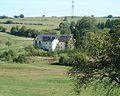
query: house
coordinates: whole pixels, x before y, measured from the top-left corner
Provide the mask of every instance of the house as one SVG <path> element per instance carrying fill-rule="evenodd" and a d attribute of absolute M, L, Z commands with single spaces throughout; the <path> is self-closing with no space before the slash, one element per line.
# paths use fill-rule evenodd
<path fill-rule="evenodd" d="M 60 50 L 69 49 L 67 48 L 72 49 L 74 48 L 74 44 L 73 35 L 38 35 L 33 41 L 33 45 L 45 50 L 51 51 Z"/>

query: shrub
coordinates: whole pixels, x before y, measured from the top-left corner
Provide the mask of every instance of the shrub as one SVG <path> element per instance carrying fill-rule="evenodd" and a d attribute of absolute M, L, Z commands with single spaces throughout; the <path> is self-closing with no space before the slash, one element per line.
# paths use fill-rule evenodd
<path fill-rule="evenodd" d="M 65 54 L 61 54 L 59 60 L 59 64 L 62 65 L 70 66 L 69 61 L 69 56 L 68 55 L 64 53 Z"/>
<path fill-rule="evenodd" d="M 26 63 L 27 61 L 27 59 L 25 55 L 21 54 L 16 58 L 15 57 L 13 61 L 19 63 Z"/>
<path fill-rule="evenodd" d="M 6 28 L 5 28 L 2 26 L 0 26 L 0 32 L 6 32 Z"/>
<path fill-rule="evenodd" d="M 7 24 L 14 24 L 14 22 L 10 20 L 8 20 L 4 23 Z"/>
<path fill-rule="evenodd" d="M 14 50 L 10 50 L 6 51 L 5 50 L 2 54 L 1 52 L 0 59 L 1 59 L 5 61 L 13 61 L 13 60 L 15 57 L 16 56 L 14 52 L 12 51 Z"/>
<path fill-rule="evenodd" d="M 25 49 L 27 55 L 30 56 L 41 56 L 48 57 L 52 57 L 56 56 L 56 53 L 51 51 L 45 51 L 36 47 L 32 46 L 27 46 Z"/>

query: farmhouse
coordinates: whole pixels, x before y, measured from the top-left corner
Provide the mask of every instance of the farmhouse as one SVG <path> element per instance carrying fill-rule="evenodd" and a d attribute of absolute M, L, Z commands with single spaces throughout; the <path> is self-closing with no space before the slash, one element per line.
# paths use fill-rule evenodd
<path fill-rule="evenodd" d="M 33 41 L 33 45 L 45 50 L 51 51 L 60 50 L 69 49 L 73 49 L 74 48 L 74 44 L 73 35 L 38 35 Z"/>

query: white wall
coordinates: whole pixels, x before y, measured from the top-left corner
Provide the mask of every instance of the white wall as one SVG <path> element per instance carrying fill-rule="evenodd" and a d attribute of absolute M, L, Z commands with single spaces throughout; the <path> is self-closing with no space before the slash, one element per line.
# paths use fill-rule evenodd
<path fill-rule="evenodd" d="M 50 42 L 42 42 L 42 48 L 45 49 L 52 50 L 52 43 Z"/>
<path fill-rule="evenodd" d="M 58 39 L 54 39 L 52 43 L 52 51 L 54 51 L 56 49 L 57 45 L 59 42 L 59 40 Z"/>
<path fill-rule="evenodd" d="M 37 41 L 37 46 L 41 48 L 46 49 L 50 51 L 51 49 L 51 51 L 55 51 L 56 48 L 59 42 L 59 40 L 57 39 L 55 39 L 51 42 L 42 42 L 43 40 L 42 41 L 42 36 L 38 35 L 34 41 L 33 40 L 33 45 L 35 45 L 35 41 Z M 41 46 L 39 45 L 39 41 L 41 41 Z"/>

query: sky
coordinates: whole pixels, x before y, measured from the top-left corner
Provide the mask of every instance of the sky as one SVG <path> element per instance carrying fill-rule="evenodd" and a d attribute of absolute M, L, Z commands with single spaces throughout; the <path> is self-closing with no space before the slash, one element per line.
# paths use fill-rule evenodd
<path fill-rule="evenodd" d="M 1 0 L 0 3 L 0 15 L 4 15 L 11 16 L 23 14 L 27 17 L 31 17 L 35 16 L 36 17 L 44 15 L 49 16 L 71 16 L 71 12 L 72 0 Z M 74 0 L 74 15 L 77 16 L 89 16 L 93 15 L 98 16 L 108 16 L 106 15 L 120 16 L 120 0 Z"/>

